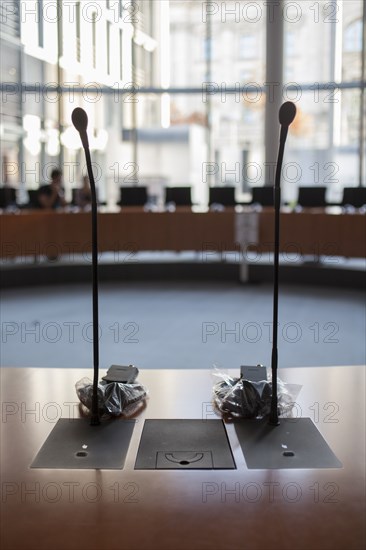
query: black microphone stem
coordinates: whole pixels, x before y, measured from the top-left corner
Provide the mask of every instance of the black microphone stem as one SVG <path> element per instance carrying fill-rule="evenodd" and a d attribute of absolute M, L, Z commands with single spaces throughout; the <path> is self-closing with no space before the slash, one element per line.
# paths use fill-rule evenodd
<path fill-rule="evenodd" d="M 98 228 L 97 205 L 97 201 L 95 183 L 93 174 L 89 147 L 84 148 L 86 158 L 87 168 L 91 191 L 92 213 L 92 276 L 93 320 L 93 359 L 94 369 L 93 384 L 91 425 L 96 425 L 100 424 L 98 401 L 98 387 L 99 365 L 99 326 L 98 303 Z"/>
<path fill-rule="evenodd" d="M 275 224 L 274 259 L 274 281 L 273 304 L 273 338 L 271 364 L 272 378 L 272 389 L 271 410 L 269 419 L 269 423 L 276 426 L 279 425 L 278 412 L 277 378 L 278 360 L 278 298 L 279 276 L 279 253 L 280 231 L 280 218 L 281 190 L 280 183 L 286 136 L 281 136 L 275 177 L 274 196 Z"/>

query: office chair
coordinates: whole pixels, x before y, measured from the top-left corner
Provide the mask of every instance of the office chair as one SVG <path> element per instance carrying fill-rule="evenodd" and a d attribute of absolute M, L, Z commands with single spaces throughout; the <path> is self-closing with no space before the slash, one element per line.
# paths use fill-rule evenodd
<path fill-rule="evenodd" d="M 327 205 L 325 196 L 327 187 L 317 186 L 316 187 L 310 186 L 305 187 L 299 187 L 298 192 L 298 205 L 305 208 L 309 207 L 324 207 Z"/>
<path fill-rule="evenodd" d="M 144 206 L 148 201 L 147 187 L 143 186 L 136 187 L 130 186 L 120 187 L 120 200 L 118 203 L 119 206 L 131 207 L 134 206 Z"/>
<path fill-rule="evenodd" d="M 0 208 L 6 208 L 9 206 L 16 205 L 16 189 L 11 187 L 1 187 L 0 190 Z"/>
<path fill-rule="evenodd" d="M 235 187 L 210 187 L 209 192 L 209 207 L 213 204 L 219 204 L 225 206 L 231 207 L 236 205 L 235 194 Z"/>
<path fill-rule="evenodd" d="M 250 204 L 258 204 L 265 207 L 274 205 L 273 188 L 272 186 L 262 186 L 260 187 L 252 187 L 252 199 Z"/>
<path fill-rule="evenodd" d="M 171 203 L 175 203 L 176 206 L 192 206 L 191 193 L 191 187 L 167 187 L 165 190 L 165 204 Z"/>
<path fill-rule="evenodd" d="M 40 208 L 40 204 L 38 199 L 38 195 L 39 191 L 34 189 L 31 189 L 27 191 L 28 193 L 28 201 L 27 208 L 32 208 L 36 209 Z"/>
<path fill-rule="evenodd" d="M 78 206 L 78 200 L 79 188 L 72 188 L 72 197 L 71 204 L 74 206 Z"/>
<path fill-rule="evenodd" d="M 356 208 L 360 208 L 366 204 L 366 187 L 345 187 L 343 191 L 343 198 L 341 204 L 342 206 L 346 206 L 350 205 Z"/>

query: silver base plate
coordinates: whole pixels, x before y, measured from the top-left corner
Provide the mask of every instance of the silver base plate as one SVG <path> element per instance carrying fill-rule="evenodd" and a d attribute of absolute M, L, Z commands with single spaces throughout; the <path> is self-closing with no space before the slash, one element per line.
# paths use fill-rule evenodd
<path fill-rule="evenodd" d="M 342 465 L 328 445 L 310 418 L 302 418 L 298 419 L 280 419 L 280 426 L 269 425 L 268 419 L 254 420 L 243 420 L 235 422 L 235 430 L 245 458 L 248 469 L 306 469 L 341 468 Z"/>
<path fill-rule="evenodd" d="M 178 469 L 182 470 L 213 469 L 236 469 L 223 420 L 179 419 L 149 419 L 145 421 L 134 469 Z"/>
<path fill-rule="evenodd" d="M 124 464 L 135 423 L 135 420 L 109 419 L 96 426 L 90 426 L 90 419 L 74 419 L 60 418 L 56 424 L 32 463 L 30 468 L 61 469 L 122 469 Z"/>

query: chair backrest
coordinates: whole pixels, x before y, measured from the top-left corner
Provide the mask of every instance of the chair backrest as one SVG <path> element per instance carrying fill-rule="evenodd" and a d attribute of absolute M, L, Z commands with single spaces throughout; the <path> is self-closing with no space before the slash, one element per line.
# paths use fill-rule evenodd
<path fill-rule="evenodd" d="M 72 205 L 77 206 L 78 204 L 78 200 L 79 188 L 72 188 L 72 198 L 71 203 Z"/>
<path fill-rule="evenodd" d="M 173 202 L 178 206 L 192 206 L 191 193 L 191 187 L 166 187 L 165 192 L 165 204 Z"/>
<path fill-rule="evenodd" d="M 254 204 L 254 203 L 259 204 L 262 206 L 274 206 L 274 192 L 272 186 L 262 186 L 260 187 L 252 187 L 252 199 L 251 203 Z"/>
<path fill-rule="evenodd" d="M 8 206 L 15 205 L 16 203 L 16 189 L 11 187 L 1 187 L 0 190 L 0 208 L 5 208 Z"/>
<path fill-rule="evenodd" d="M 342 206 L 350 205 L 356 208 L 360 208 L 364 205 L 366 205 L 366 187 L 348 187 L 343 189 L 343 193 Z"/>
<path fill-rule="evenodd" d="M 147 203 L 148 199 L 147 188 L 146 186 L 128 186 L 124 187 L 120 187 L 120 201 L 117 203 L 121 206 L 143 206 Z"/>
<path fill-rule="evenodd" d="M 39 191 L 38 190 L 30 189 L 32 190 L 28 190 L 28 205 L 26 205 L 30 208 L 40 208 L 40 204 L 39 202 L 38 195 Z"/>
<path fill-rule="evenodd" d="M 304 207 L 326 207 L 326 200 L 325 196 L 327 187 L 318 186 L 314 187 L 315 186 L 307 186 L 305 187 L 299 187 L 298 194 L 298 205 Z"/>
<path fill-rule="evenodd" d="M 220 204 L 224 206 L 236 206 L 235 193 L 235 187 L 210 187 L 209 192 L 209 205 L 215 204 Z"/>

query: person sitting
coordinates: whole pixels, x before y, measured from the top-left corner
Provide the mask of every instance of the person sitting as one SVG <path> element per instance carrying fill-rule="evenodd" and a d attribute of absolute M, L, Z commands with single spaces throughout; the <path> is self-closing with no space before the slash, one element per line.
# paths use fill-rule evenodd
<path fill-rule="evenodd" d="M 41 208 L 46 209 L 55 209 L 66 206 L 67 204 L 64 198 L 63 190 L 62 185 L 62 171 L 58 169 L 54 169 L 51 174 L 51 183 L 43 186 L 39 188 L 38 195 L 38 201 Z"/>
<path fill-rule="evenodd" d="M 90 185 L 88 176 L 84 176 L 83 179 L 83 186 L 79 189 L 77 189 L 76 197 L 76 205 L 80 208 L 85 208 L 91 205 L 92 200 L 91 193 Z"/>

